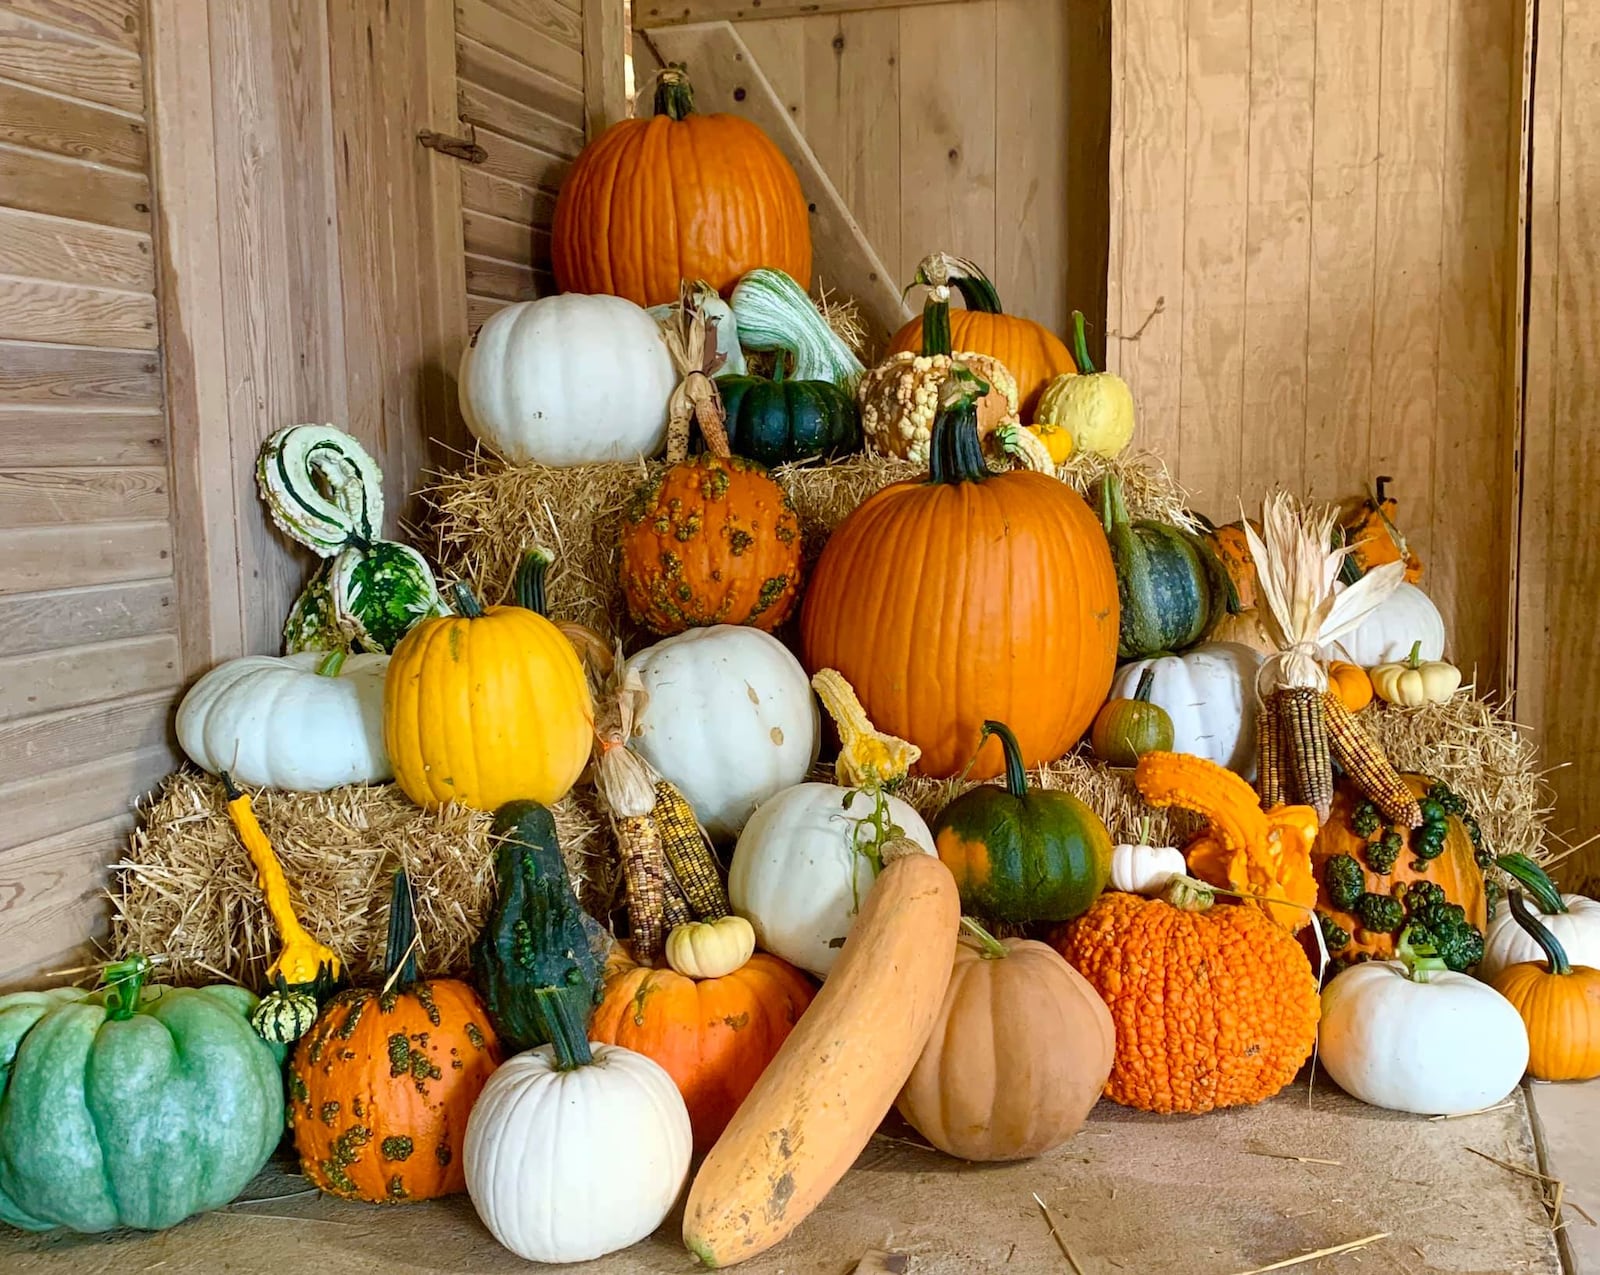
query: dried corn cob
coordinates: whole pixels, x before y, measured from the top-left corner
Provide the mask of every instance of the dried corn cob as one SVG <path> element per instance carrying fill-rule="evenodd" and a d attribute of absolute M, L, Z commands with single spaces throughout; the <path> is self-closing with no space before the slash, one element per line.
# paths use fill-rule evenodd
<path fill-rule="evenodd" d="M 1382 751 L 1336 695 L 1331 691 L 1323 694 L 1323 707 L 1332 754 L 1346 774 L 1379 809 L 1387 821 L 1401 827 L 1418 827 L 1422 821 L 1419 802 Z"/>
<path fill-rule="evenodd" d="M 1269 810 L 1286 803 L 1280 721 L 1277 696 L 1269 696 L 1262 705 L 1258 715 L 1257 733 L 1258 751 L 1258 770 L 1257 789 L 1262 809 Z"/>
<path fill-rule="evenodd" d="M 694 916 L 703 920 L 714 920 L 729 915 L 730 909 L 714 852 L 688 801 L 674 785 L 665 779 L 659 779 L 654 786 L 655 804 L 652 814 L 666 858 Z"/>
<path fill-rule="evenodd" d="M 666 894 L 664 910 L 664 930 L 667 935 L 677 926 L 689 923 L 695 919 L 689 903 L 675 881 L 668 880 L 666 884 Z"/>
<path fill-rule="evenodd" d="M 1331 810 L 1333 791 L 1332 765 L 1329 750 L 1327 725 L 1323 714 L 1321 692 L 1309 687 L 1283 687 L 1274 692 L 1273 698 L 1278 701 L 1277 715 L 1290 796 L 1296 803 L 1310 806 L 1317 811 L 1319 820 L 1326 822 Z"/>
<path fill-rule="evenodd" d="M 614 821 L 625 885 L 634 958 L 641 963 L 651 963 L 662 953 L 665 936 L 666 865 L 659 832 L 652 816 L 617 816 Z"/>

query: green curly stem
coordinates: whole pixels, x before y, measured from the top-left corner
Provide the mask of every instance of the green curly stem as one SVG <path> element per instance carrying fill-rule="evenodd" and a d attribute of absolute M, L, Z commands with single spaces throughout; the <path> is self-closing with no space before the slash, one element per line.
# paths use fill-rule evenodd
<path fill-rule="evenodd" d="M 1406 967 L 1407 976 L 1417 983 L 1429 982 L 1433 973 L 1448 971 L 1448 966 L 1430 943 L 1413 941 L 1414 927 L 1408 926 L 1401 934 L 1395 946 L 1395 955 Z"/>
<path fill-rule="evenodd" d="M 1022 800 L 1027 794 L 1026 771 L 1021 758 L 1020 747 L 1014 734 L 1008 726 L 999 721 L 984 721 L 980 736 L 980 746 L 992 736 L 1000 739 L 1004 755 L 1007 792 L 1013 797 Z"/>
<path fill-rule="evenodd" d="M 1509 893 L 1507 901 L 1513 919 L 1542 949 L 1546 957 L 1549 973 L 1562 976 L 1572 973 L 1572 966 L 1563 946 L 1551 931 L 1535 917 L 1527 907 L 1520 890 L 1513 889 Z"/>
<path fill-rule="evenodd" d="M 982 959 L 990 960 L 1008 958 L 1010 953 L 1003 943 L 992 935 L 980 922 L 970 916 L 962 916 L 960 922 L 961 929 L 978 943 Z"/>
<path fill-rule="evenodd" d="M 654 97 L 653 110 L 655 115 L 664 115 L 674 121 L 680 121 L 694 112 L 694 96 L 692 86 L 687 76 L 685 63 L 669 63 L 660 73 Z"/>
<path fill-rule="evenodd" d="M 557 1070 L 568 1071 L 591 1064 L 593 1060 L 584 1016 L 576 1010 L 573 998 L 559 987 L 534 988 L 534 1010 L 552 1044 Z"/>
<path fill-rule="evenodd" d="M 386 949 L 385 972 L 387 984 L 404 987 L 416 982 L 419 977 L 414 948 L 416 932 L 413 897 L 408 874 L 402 869 L 394 874 Z"/>
<path fill-rule="evenodd" d="M 985 481 L 990 475 L 984 459 L 977 429 L 976 395 L 965 391 L 950 404 L 939 408 L 933 426 L 929 453 L 930 467 L 929 482 L 950 484 Z M 976 394 L 987 394 L 990 390 L 986 383 L 972 378 L 980 388 Z"/>
<path fill-rule="evenodd" d="M 1140 702 L 1149 703 L 1153 689 L 1154 671 L 1153 667 L 1147 666 L 1142 670 L 1133 699 Z"/>
<path fill-rule="evenodd" d="M 1527 855 L 1519 852 L 1497 855 L 1495 862 L 1500 869 L 1519 883 L 1533 898 L 1540 911 L 1546 915 L 1556 915 L 1568 913 L 1569 909 L 1559 889 L 1541 867 Z"/>
<path fill-rule="evenodd" d="M 468 619 L 478 619 L 484 615 L 484 610 L 469 586 L 464 582 L 458 581 L 451 584 L 450 591 L 455 608 L 460 615 Z"/>
<path fill-rule="evenodd" d="M 515 596 L 518 605 L 543 617 L 548 618 L 546 583 L 547 573 L 554 560 L 554 555 L 542 546 L 534 545 L 524 556 L 515 577 Z"/>
<path fill-rule="evenodd" d="M 151 965 L 146 957 L 136 954 L 116 963 L 109 965 L 102 971 L 101 984 L 105 991 L 104 1001 L 109 1021 L 125 1021 L 131 1018 L 139 1006 L 143 987 Z"/>

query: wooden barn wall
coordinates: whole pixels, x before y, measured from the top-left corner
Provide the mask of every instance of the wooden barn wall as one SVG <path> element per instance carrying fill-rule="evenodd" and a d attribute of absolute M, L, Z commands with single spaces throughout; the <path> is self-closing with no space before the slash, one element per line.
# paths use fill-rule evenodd
<path fill-rule="evenodd" d="M 1557 796 L 1555 825 L 1577 843 L 1600 832 L 1600 760 L 1593 743 L 1600 721 L 1600 642 L 1592 603 L 1600 588 L 1600 413 L 1600 155 L 1594 144 L 1600 120 L 1600 9 L 1581 0 L 1547 0 L 1538 7 L 1537 63 L 1533 75 L 1528 253 L 1527 345 L 1514 646 L 1519 718 L 1533 727 L 1552 766 L 1550 779 Z M 1565 883 L 1600 891 L 1600 846 L 1590 845 L 1565 865 Z"/>
<path fill-rule="evenodd" d="M 1113 0 L 1109 362 L 1129 380 L 1140 408 L 1140 441 L 1165 455 L 1201 509 L 1216 518 L 1238 518 L 1240 494 L 1253 509 L 1273 482 L 1331 499 L 1358 493 L 1379 473 L 1393 476 L 1405 529 L 1428 564 L 1425 586 L 1445 613 L 1453 654 L 1485 688 L 1499 689 L 1505 670 L 1511 457 L 1504 316 L 1514 261 L 1508 231 L 1508 192 L 1519 154 L 1513 96 L 1520 88 L 1522 6 L 1499 0 Z"/>

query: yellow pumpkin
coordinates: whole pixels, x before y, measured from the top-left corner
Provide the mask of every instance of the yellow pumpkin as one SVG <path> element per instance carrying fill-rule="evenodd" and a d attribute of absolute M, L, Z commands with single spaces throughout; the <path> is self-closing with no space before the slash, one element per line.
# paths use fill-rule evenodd
<path fill-rule="evenodd" d="M 593 707 L 582 665 L 569 639 L 546 617 L 518 605 L 483 609 L 466 586 L 457 584 L 453 601 L 459 614 L 425 620 L 414 627 L 393 652 L 385 681 L 384 739 L 400 788 L 417 804 L 430 807 L 452 801 L 491 811 L 516 798 L 552 805 L 566 794 L 586 766 L 593 738 Z"/>

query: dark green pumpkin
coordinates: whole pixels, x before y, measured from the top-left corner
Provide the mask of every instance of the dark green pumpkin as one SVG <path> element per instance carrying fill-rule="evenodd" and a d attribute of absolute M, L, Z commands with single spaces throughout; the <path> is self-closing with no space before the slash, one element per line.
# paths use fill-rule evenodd
<path fill-rule="evenodd" d="M 1006 762 L 1005 786 L 981 785 L 950 801 L 931 824 L 937 853 L 956 878 L 964 911 L 984 918 L 1013 922 L 1070 920 L 1088 910 L 1108 881 L 1112 848 L 1106 826 L 1088 806 L 1067 791 L 1030 789 L 1017 741 L 1006 725 L 991 721 L 984 724 L 982 738 L 999 737 Z"/>
<path fill-rule="evenodd" d="M 498 1037 L 518 1052 L 551 1041 L 553 1020 L 585 1027 L 600 996 L 605 944 L 603 932 L 577 903 L 558 842 L 553 817 L 544 806 L 532 801 L 513 801 L 498 809 L 490 833 L 496 849 L 495 869 L 497 897 L 471 953 L 474 976 Z"/>
<path fill-rule="evenodd" d="M 1228 610 L 1232 587 L 1225 568 L 1200 537 L 1177 527 L 1151 520 L 1130 520 L 1117 476 L 1108 473 L 1101 486 L 1101 511 L 1117 574 L 1121 615 L 1118 655 L 1122 659 L 1142 659 L 1160 653 L 1181 651 L 1199 643 Z"/>
<path fill-rule="evenodd" d="M 1149 701 L 1153 686 L 1154 670 L 1148 667 L 1143 670 L 1133 698 L 1115 698 L 1108 701 L 1097 714 L 1090 733 L 1090 743 L 1096 755 L 1113 766 L 1131 767 L 1137 764 L 1139 756 L 1148 751 L 1172 751 L 1174 744 L 1174 725 L 1166 709 Z"/>
<path fill-rule="evenodd" d="M 773 380 L 754 377 L 723 377 L 717 381 L 726 414 L 726 428 L 731 452 L 769 466 L 818 457 L 837 457 L 861 449 L 861 436 L 858 410 L 850 393 L 827 381 L 785 380 L 780 366 Z"/>

